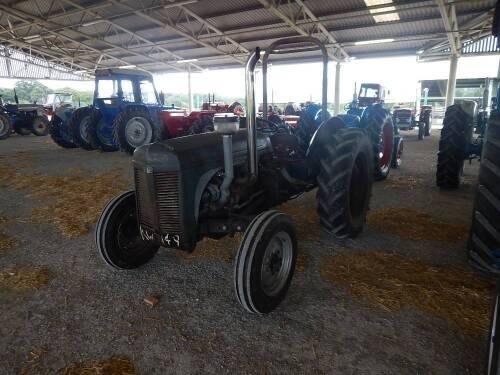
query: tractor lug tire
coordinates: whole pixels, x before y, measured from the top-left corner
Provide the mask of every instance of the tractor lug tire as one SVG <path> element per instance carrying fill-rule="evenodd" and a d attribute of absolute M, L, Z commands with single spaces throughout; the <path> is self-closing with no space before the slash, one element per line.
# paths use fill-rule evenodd
<path fill-rule="evenodd" d="M 356 237 L 362 230 L 365 222 L 372 190 L 373 176 L 373 145 L 364 129 L 348 128 L 340 129 L 332 134 L 331 142 L 324 144 L 319 152 L 320 156 L 319 160 L 320 168 L 317 179 L 318 183 L 317 196 L 317 209 L 321 224 L 326 231 L 338 237 Z"/>
<path fill-rule="evenodd" d="M 436 174 L 436 183 L 438 187 L 445 189 L 455 189 L 459 186 L 463 169 L 465 155 L 463 154 L 469 139 L 467 133 L 471 131 L 468 127 L 469 116 L 459 105 L 455 104 L 447 108 L 440 137 Z"/>
<path fill-rule="evenodd" d="M 478 185 L 475 196 L 472 222 L 468 244 L 469 258 L 472 264 L 477 268 L 488 273 L 492 273 L 500 277 L 500 256 L 497 254 L 500 249 L 500 114 L 493 112 L 488 124 L 480 167 Z"/>
<path fill-rule="evenodd" d="M 0 140 L 3 140 L 9 138 L 12 132 L 12 124 L 10 118 L 2 114 L 0 114 Z"/>
<path fill-rule="evenodd" d="M 90 139 L 89 128 L 91 123 L 91 119 L 93 108 L 89 107 L 84 107 L 76 109 L 69 121 L 69 126 L 72 137 L 72 141 L 79 147 L 86 150 L 94 150 L 95 148 L 92 144 Z"/>
<path fill-rule="evenodd" d="M 49 122 L 47 117 L 45 116 L 38 116 L 33 120 L 31 132 L 35 135 L 38 136 L 45 136 L 49 134 Z"/>
<path fill-rule="evenodd" d="M 119 146 L 106 143 L 99 136 L 99 132 L 101 131 L 99 127 L 101 123 L 101 113 L 98 109 L 93 109 L 91 116 L 91 122 L 89 128 L 89 132 L 90 142 L 94 148 L 106 152 L 114 152 L 119 150 Z"/>
<path fill-rule="evenodd" d="M 49 123 L 49 134 L 51 138 L 55 143 L 61 147 L 69 149 L 72 148 L 77 148 L 78 146 L 71 141 L 64 138 L 62 134 L 62 130 L 61 127 L 64 126 L 62 119 L 56 115 L 54 115 Z"/>

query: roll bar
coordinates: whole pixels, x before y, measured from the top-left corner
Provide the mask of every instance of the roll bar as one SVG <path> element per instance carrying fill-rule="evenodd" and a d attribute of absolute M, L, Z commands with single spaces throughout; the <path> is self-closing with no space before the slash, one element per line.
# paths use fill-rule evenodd
<path fill-rule="evenodd" d="M 258 46 L 254 52 L 249 55 L 245 69 L 246 99 L 247 140 L 248 148 L 248 163 L 250 176 L 249 177 L 250 182 L 256 182 L 258 175 L 258 162 L 256 144 L 256 121 L 255 98 L 255 68 L 261 56 L 261 51 Z M 279 39 L 271 44 L 266 50 L 262 61 L 263 69 L 263 113 L 264 119 L 267 119 L 267 109 L 268 105 L 267 96 L 267 71 L 269 56 L 272 54 L 283 54 L 304 51 L 303 49 L 278 50 L 279 47 L 297 43 L 310 43 L 316 45 L 320 50 L 322 54 L 323 69 L 322 82 L 322 120 L 327 120 L 327 95 L 328 73 L 328 54 L 324 45 L 321 41 L 314 37 L 302 36 Z M 308 47 L 307 51 L 316 50 Z"/>

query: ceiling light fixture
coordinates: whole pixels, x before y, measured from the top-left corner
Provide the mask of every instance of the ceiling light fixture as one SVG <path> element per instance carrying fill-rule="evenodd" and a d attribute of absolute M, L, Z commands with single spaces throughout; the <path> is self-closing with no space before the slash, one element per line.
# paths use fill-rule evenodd
<path fill-rule="evenodd" d="M 199 60 L 195 58 L 192 59 L 184 59 L 178 60 L 175 62 L 180 64 L 183 63 L 195 62 Z"/>
<path fill-rule="evenodd" d="M 369 40 L 363 41 L 359 41 L 354 43 L 354 45 L 365 45 L 376 44 L 389 43 L 394 42 L 394 39 L 392 38 L 389 38 L 385 39 Z"/>

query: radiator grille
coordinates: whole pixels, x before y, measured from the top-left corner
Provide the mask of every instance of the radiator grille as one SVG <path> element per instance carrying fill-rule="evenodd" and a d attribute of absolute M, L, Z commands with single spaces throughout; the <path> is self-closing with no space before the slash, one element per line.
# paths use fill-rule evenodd
<path fill-rule="evenodd" d="M 177 172 L 156 172 L 151 175 L 147 174 L 140 169 L 135 168 L 135 180 L 139 221 L 141 225 L 154 229 L 162 234 L 180 234 L 182 231 L 179 195 L 179 176 Z"/>
<path fill-rule="evenodd" d="M 180 234 L 182 229 L 181 222 L 179 195 L 179 177 L 177 172 L 159 172 L 154 174 L 155 182 L 156 197 L 159 219 L 159 225 L 161 233 L 172 233 Z"/>
<path fill-rule="evenodd" d="M 136 168 L 134 172 L 135 184 L 136 190 L 136 194 L 137 210 L 140 224 L 149 228 L 152 229 L 154 228 L 154 219 L 155 209 L 152 203 L 148 187 L 147 174 L 140 170 Z"/>

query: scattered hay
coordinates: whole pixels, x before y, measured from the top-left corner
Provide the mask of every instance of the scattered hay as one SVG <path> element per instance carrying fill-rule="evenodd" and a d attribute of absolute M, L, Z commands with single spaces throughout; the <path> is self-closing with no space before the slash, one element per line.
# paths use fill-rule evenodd
<path fill-rule="evenodd" d="M 87 365 L 83 365 L 80 363 L 74 363 L 60 371 L 62 375 L 135 375 L 136 371 L 134 365 L 128 357 L 112 357 L 111 358 L 98 362 L 93 362 Z"/>
<path fill-rule="evenodd" d="M 407 259 L 396 254 L 376 252 L 354 254 L 342 253 L 333 257 L 326 258 L 320 270 L 321 277 L 331 282 L 338 283 L 348 288 L 349 292 L 373 305 L 389 310 L 397 310 L 410 307 L 416 308 L 454 322 L 465 332 L 469 334 L 481 334 L 488 330 L 490 309 L 494 285 L 490 280 L 483 278 L 467 269 L 462 267 L 432 266 L 416 260 Z"/>
<path fill-rule="evenodd" d="M 239 233 L 231 237 L 227 236 L 219 240 L 217 240 L 206 238 L 199 243 L 194 251 L 190 253 L 180 250 L 176 251 L 176 255 L 180 256 L 185 262 L 190 263 L 195 261 L 214 260 L 223 261 L 229 263 L 233 261 L 235 251 L 238 247 L 244 235 Z"/>
<path fill-rule="evenodd" d="M 31 350 L 29 354 L 29 358 L 27 361 L 27 365 L 21 369 L 21 371 L 17 374 L 20 375 L 27 375 L 32 373 L 39 365 L 39 361 L 42 355 L 46 354 L 47 352 L 48 351 L 43 348 L 38 348 Z"/>
<path fill-rule="evenodd" d="M 0 272 L 0 290 L 2 289 L 15 292 L 24 292 L 37 290 L 48 283 L 55 276 L 45 267 L 24 266 L 26 267 L 14 267 L 6 269 Z"/>
<path fill-rule="evenodd" d="M 411 176 L 395 176 L 397 177 L 392 177 L 386 181 L 384 185 L 384 189 L 393 188 L 399 188 L 412 189 L 422 182 L 421 181 L 421 180 Z"/>
<path fill-rule="evenodd" d="M 315 205 L 300 203 L 295 202 L 297 201 L 290 201 L 278 207 L 277 209 L 291 216 L 293 220 L 298 240 L 312 241 L 318 239 L 320 228 L 319 219 Z"/>
<path fill-rule="evenodd" d="M 367 219 L 368 224 L 378 231 L 413 240 L 430 240 L 454 242 L 462 240 L 466 238 L 469 229 L 468 225 L 462 224 L 456 224 L 443 222 L 422 211 L 401 207 L 388 207 L 369 213 Z"/>
<path fill-rule="evenodd" d="M 295 270 L 298 272 L 304 272 L 308 269 L 310 259 L 309 254 L 303 251 L 299 251 L 297 257 Z"/>
<path fill-rule="evenodd" d="M 51 176 L 38 173 L 29 174 L 21 173 L 16 170 L 11 170 L 4 165 L 0 165 L 0 183 L 10 188 L 26 191 L 26 197 L 33 198 L 42 198 L 46 204 L 32 210 L 31 221 L 38 223 L 53 222 L 58 228 L 62 234 L 70 238 L 74 238 L 89 232 L 91 227 L 96 221 L 105 204 L 113 197 L 126 189 L 129 185 L 120 172 L 115 170 L 97 175 L 91 175 L 78 169 L 73 170 L 76 174 L 69 176 Z"/>
<path fill-rule="evenodd" d="M 16 240 L 11 236 L 4 233 L 0 231 L 0 251 L 9 249 L 15 245 L 16 244 Z M 9 219 L 0 215 L 0 225 L 4 225 L 8 223 Z"/>

